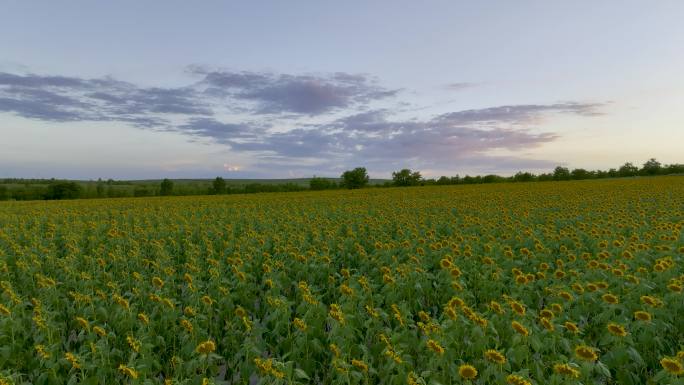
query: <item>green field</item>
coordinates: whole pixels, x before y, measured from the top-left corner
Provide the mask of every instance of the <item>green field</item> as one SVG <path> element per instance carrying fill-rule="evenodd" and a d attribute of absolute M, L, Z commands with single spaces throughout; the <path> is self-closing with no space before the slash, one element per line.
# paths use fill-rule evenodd
<path fill-rule="evenodd" d="M 27 384 L 211 384 L 684 384 L 684 293 L 684 177 L 660 177 L 595 181 L 418 187 L 271 194 L 36 202 L 0 202 L 0 373 L 6 383 Z"/>

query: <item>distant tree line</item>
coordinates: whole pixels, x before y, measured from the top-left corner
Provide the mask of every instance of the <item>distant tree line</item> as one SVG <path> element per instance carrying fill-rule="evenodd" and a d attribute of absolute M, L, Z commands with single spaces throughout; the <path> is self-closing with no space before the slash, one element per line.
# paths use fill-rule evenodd
<path fill-rule="evenodd" d="M 442 176 L 436 179 L 423 179 L 419 172 L 408 169 L 404 169 L 393 173 L 393 178 L 391 182 L 387 182 L 385 186 L 443 185 L 519 182 L 534 182 L 557 181 L 580 180 L 614 178 L 625 177 L 667 175 L 684 174 L 684 164 L 677 164 L 663 165 L 652 157 L 639 168 L 628 161 L 617 169 L 613 168 L 606 171 L 602 170 L 588 170 L 580 168 L 571 170 L 565 167 L 557 166 L 552 172 L 537 174 L 521 171 L 510 177 L 505 177 L 493 174 L 472 176 L 466 175 L 462 177 L 458 175 L 450 177 Z"/>
<path fill-rule="evenodd" d="M 290 182 L 282 183 L 263 183 L 255 182 L 240 184 L 230 184 L 221 177 L 216 177 L 212 182 L 200 181 L 181 182 L 165 179 L 158 183 L 147 181 L 128 181 L 102 180 L 82 182 L 63 180 L 22 179 L 12 178 L 0 179 L 0 200 L 57 200 L 87 198 L 141 197 L 158 196 L 241 194 L 267 192 L 292 192 L 308 190 L 353 189 L 363 188 L 369 186 L 370 180 L 365 167 L 359 167 L 343 172 L 339 179 L 313 176 L 307 185 Z M 481 184 L 490 183 L 559 181 L 684 174 L 684 164 L 663 165 L 655 159 L 651 158 L 640 167 L 628 162 L 619 167 L 606 170 L 588 170 L 580 168 L 572 169 L 560 166 L 548 173 L 535 174 L 530 172 L 519 172 L 512 176 L 506 177 L 492 174 L 472 176 L 442 176 L 438 178 L 423 178 L 418 170 L 403 169 L 392 173 L 392 180 L 381 184 L 376 184 L 372 187 L 399 187 L 425 185 Z"/>

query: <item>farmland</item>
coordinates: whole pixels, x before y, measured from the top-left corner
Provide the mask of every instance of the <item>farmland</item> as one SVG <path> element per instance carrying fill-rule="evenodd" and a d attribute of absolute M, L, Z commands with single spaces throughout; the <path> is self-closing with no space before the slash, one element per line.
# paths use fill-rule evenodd
<path fill-rule="evenodd" d="M 684 177 L 657 177 L 639 179 L 462 186 L 444 186 L 222 196 L 112 199 L 50 202 L 0 202 L 0 379 L 15 384 L 104 383 L 187 384 L 299 383 L 304 384 L 593 384 L 684 384 L 684 234 Z"/>

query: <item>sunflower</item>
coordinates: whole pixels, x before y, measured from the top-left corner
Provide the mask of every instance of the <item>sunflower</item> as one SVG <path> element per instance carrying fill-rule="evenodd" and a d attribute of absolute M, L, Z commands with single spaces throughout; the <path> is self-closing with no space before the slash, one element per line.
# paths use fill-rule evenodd
<path fill-rule="evenodd" d="M 75 319 L 77 323 L 78 323 L 80 328 L 87 330 L 91 329 L 90 328 L 89 322 L 85 319 L 81 317 L 76 317 Z"/>
<path fill-rule="evenodd" d="M 412 371 L 408 373 L 407 380 L 407 385 L 419 385 L 419 377 Z"/>
<path fill-rule="evenodd" d="M 146 314 L 141 312 L 137 316 L 138 320 L 145 324 L 149 324 L 149 318 Z"/>
<path fill-rule="evenodd" d="M 445 306 L 444 312 L 451 320 L 455 320 L 457 317 L 458 316 L 456 312 L 453 308 L 447 306 L 446 308 Z"/>
<path fill-rule="evenodd" d="M 610 304 L 618 304 L 619 302 L 619 298 L 613 294 L 607 293 L 602 296 L 603 301 Z"/>
<path fill-rule="evenodd" d="M 579 331 L 579 327 L 573 322 L 567 321 L 564 323 L 564 327 L 569 331 L 575 334 L 577 334 Z"/>
<path fill-rule="evenodd" d="M 46 349 L 44 345 L 40 344 L 35 346 L 35 349 L 39 357 L 41 357 L 41 359 L 47 359 L 51 357 L 51 355 Z"/>
<path fill-rule="evenodd" d="M 234 313 L 236 316 L 241 318 L 247 315 L 247 312 L 242 307 L 238 306 L 235 310 Z"/>
<path fill-rule="evenodd" d="M 646 295 L 640 297 L 641 302 L 646 304 L 652 307 L 659 307 L 663 305 L 663 304 L 662 300 L 652 296 L 646 296 Z"/>
<path fill-rule="evenodd" d="M 127 343 L 131 349 L 137 353 L 138 353 L 142 345 L 141 342 L 136 339 L 132 336 L 128 335 L 127 338 L 126 337 Z"/>
<path fill-rule="evenodd" d="M 193 329 L 193 326 L 191 322 L 186 319 L 181 319 L 180 323 L 183 328 L 189 333 L 192 333 Z"/>
<path fill-rule="evenodd" d="M 675 375 L 679 375 L 684 374 L 684 366 L 680 360 L 674 357 L 665 357 L 660 360 L 661 366 L 668 372 Z"/>
<path fill-rule="evenodd" d="M 489 308 L 495 312 L 499 314 L 503 314 L 505 312 L 501 305 L 497 302 L 495 301 L 491 301 L 489 305 Z"/>
<path fill-rule="evenodd" d="M 161 278 L 157 277 L 153 277 L 152 282 L 153 285 L 159 288 L 163 287 L 164 286 L 164 282 Z"/>
<path fill-rule="evenodd" d="M 637 320 L 641 321 L 645 321 L 647 322 L 652 320 L 652 316 L 649 312 L 643 311 L 637 311 L 635 312 L 634 313 L 634 318 Z"/>
<path fill-rule="evenodd" d="M 558 363 L 553 366 L 554 372 L 561 375 L 568 377 L 574 378 L 578 378 L 580 376 L 580 372 L 579 371 L 568 364 L 562 364 Z"/>
<path fill-rule="evenodd" d="M 505 356 L 503 354 L 496 350 L 492 349 L 489 349 L 485 351 L 484 355 L 487 360 L 494 362 L 500 365 L 501 365 L 505 364 L 507 360 Z"/>
<path fill-rule="evenodd" d="M 330 305 L 329 315 L 334 319 L 343 324 L 344 322 L 344 315 L 340 308 L 338 304 L 334 303 Z"/>
<path fill-rule="evenodd" d="M 81 365 L 77 356 L 69 352 L 66 352 L 65 355 L 65 359 L 71 364 L 73 368 L 77 369 L 81 368 Z"/>
<path fill-rule="evenodd" d="M 97 326 L 94 326 L 93 329 L 94 332 L 101 337 L 105 336 L 106 335 L 106 331 L 101 327 Z"/>
<path fill-rule="evenodd" d="M 508 384 L 515 385 L 531 385 L 531 383 L 523 378 L 523 377 L 517 375 L 511 374 L 506 377 L 506 380 Z"/>
<path fill-rule="evenodd" d="M 544 309 L 539 312 L 539 316 L 542 318 L 546 318 L 551 319 L 555 317 L 555 316 L 554 312 L 548 309 Z"/>
<path fill-rule="evenodd" d="M 511 325 L 514 330 L 518 333 L 524 336 L 528 336 L 530 331 L 521 324 L 516 321 L 512 321 Z"/>
<path fill-rule="evenodd" d="M 451 298 L 448 303 L 448 306 L 453 308 L 457 307 L 461 307 L 466 303 L 459 297 L 455 296 Z"/>
<path fill-rule="evenodd" d="M 581 345 L 574 348 L 575 355 L 580 359 L 586 361 L 593 362 L 598 360 L 597 349 L 585 345 Z"/>
<path fill-rule="evenodd" d="M 578 294 L 580 294 L 584 293 L 584 288 L 581 284 L 577 283 L 575 283 L 571 285 L 572 290 L 576 292 Z"/>
<path fill-rule="evenodd" d="M 132 368 L 128 367 L 123 364 L 119 364 L 118 371 L 129 378 L 136 379 L 138 378 L 138 373 Z"/>
<path fill-rule="evenodd" d="M 339 348 L 336 344 L 330 344 L 329 347 L 331 351 L 335 357 L 339 358 L 341 354 L 341 352 Z"/>
<path fill-rule="evenodd" d="M 667 286 L 669 290 L 670 290 L 674 292 L 682 292 L 683 290 L 682 286 L 678 284 L 674 283 L 672 283 Z"/>
<path fill-rule="evenodd" d="M 302 319 L 294 317 L 293 323 L 299 330 L 304 331 L 307 329 L 307 324 Z"/>
<path fill-rule="evenodd" d="M 360 360 L 352 359 L 351 362 L 352 365 L 358 369 L 363 372 L 367 372 L 368 371 L 368 367 L 366 363 L 365 362 Z"/>
<path fill-rule="evenodd" d="M 607 325 L 607 330 L 612 334 L 619 337 L 623 337 L 627 335 L 628 334 L 625 328 L 621 325 L 612 322 Z"/>
<path fill-rule="evenodd" d="M 462 378 L 470 380 L 474 379 L 477 377 L 478 373 L 477 369 L 473 366 L 468 364 L 464 364 L 459 367 L 459 374 Z"/>
<path fill-rule="evenodd" d="M 449 259 L 445 258 L 444 258 L 440 260 L 440 267 L 442 267 L 444 269 L 451 269 L 452 265 L 453 266 L 451 261 Z"/>
<path fill-rule="evenodd" d="M 437 341 L 431 339 L 427 341 L 427 347 L 431 350 L 441 355 L 442 354 L 446 351 L 445 350 Z"/>
<path fill-rule="evenodd" d="M 526 309 L 525 305 L 522 304 L 516 301 L 512 301 L 510 304 L 511 309 L 520 316 L 525 315 Z"/>
<path fill-rule="evenodd" d="M 210 340 L 209 340 L 199 343 L 195 349 L 197 353 L 204 354 L 208 354 L 213 352 L 216 350 L 216 346 L 214 342 Z"/>

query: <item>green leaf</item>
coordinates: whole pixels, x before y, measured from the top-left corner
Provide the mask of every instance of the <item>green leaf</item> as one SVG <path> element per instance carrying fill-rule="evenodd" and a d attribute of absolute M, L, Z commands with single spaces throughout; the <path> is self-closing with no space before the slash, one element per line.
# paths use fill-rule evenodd
<path fill-rule="evenodd" d="M 595 367 L 599 373 L 608 378 L 611 378 L 611 374 L 609 369 L 605 364 L 600 361 L 598 361 L 595 366 Z"/>
<path fill-rule="evenodd" d="M 646 365 L 643 359 L 637 350 L 632 347 L 627 348 L 627 352 L 630 358 L 634 361 L 640 366 L 644 366 Z"/>
<path fill-rule="evenodd" d="M 297 368 L 295 368 L 294 371 L 296 377 L 302 379 L 310 380 L 309 376 L 301 369 Z"/>

